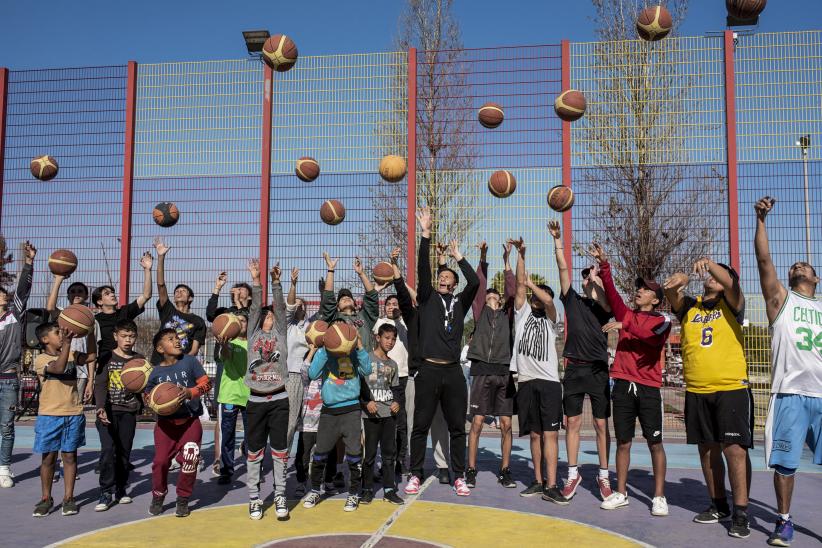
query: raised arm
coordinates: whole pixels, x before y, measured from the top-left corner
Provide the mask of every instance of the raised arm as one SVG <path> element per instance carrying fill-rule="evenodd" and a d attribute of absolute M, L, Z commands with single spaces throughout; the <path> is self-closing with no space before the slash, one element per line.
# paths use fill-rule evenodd
<path fill-rule="evenodd" d="M 556 322 L 557 316 L 557 311 L 553 297 L 546 291 L 545 291 L 535 284 L 526 273 L 526 287 L 531 290 L 533 294 L 544 306 L 546 315 L 552 322 Z"/>
<path fill-rule="evenodd" d="M 745 301 L 738 278 L 733 277 L 728 270 L 707 258 L 702 258 L 694 266 L 694 271 L 703 274 L 707 271 L 723 288 L 723 292 L 725 300 L 732 309 L 737 313 L 745 309 Z"/>
<path fill-rule="evenodd" d="M 663 284 L 664 295 L 670 304 L 673 313 L 678 314 L 682 311 L 685 299 L 685 295 L 684 291 L 688 284 L 689 278 L 687 274 L 679 272 L 668 277 Z"/>
<path fill-rule="evenodd" d="M 516 286 L 515 300 L 514 302 L 515 310 L 520 310 L 525 304 L 527 296 L 527 275 L 525 267 L 525 259 L 526 247 L 521 237 L 520 239 L 512 242 L 517 251 Z"/>
<path fill-rule="evenodd" d="M 262 298 L 262 289 L 260 276 L 259 259 L 249 259 L 247 267 L 252 280 L 252 297 L 251 304 L 249 308 L 248 329 L 248 336 L 250 340 L 252 334 L 259 328 L 259 322 L 261 314 Z"/>
<path fill-rule="evenodd" d="M 466 281 L 466 285 L 457 297 L 459 300 L 463 310 L 467 311 L 477 294 L 480 284 L 479 278 L 474 270 L 459 250 L 459 245 L 456 240 L 452 240 L 449 245 L 449 253 L 457 263 Z"/>
<path fill-rule="evenodd" d="M 616 321 L 621 322 L 629 311 L 622 298 L 619 294 L 614 284 L 608 260 L 603 248 L 599 244 L 595 243 L 589 247 L 589 254 L 597 261 L 600 271 L 600 276 L 602 280 L 607 300 Z"/>
<path fill-rule="evenodd" d="M 770 323 L 773 323 L 778 315 L 788 296 L 788 292 L 779 280 L 770 254 L 768 236 L 765 222 L 767 214 L 772 210 L 776 200 L 766 196 L 757 201 L 754 207 L 757 217 L 756 229 L 754 243 L 761 288 L 766 306 L 766 312 Z"/>
<path fill-rule="evenodd" d="M 299 275 L 299 270 L 297 267 L 293 267 L 291 271 L 290 278 L 291 283 L 287 297 L 287 304 L 293 306 L 296 304 L 296 291 Z"/>
<path fill-rule="evenodd" d="M 568 292 L 571 286 L 571 281 L 570 272 L 564 254 L 564 247 L 561 235 L 561 230 L 559 222 L 554 220 L 548 223 L 548 229 L 554 241 L 555 257 L 559 276 L 561 295 L 565 296 Z"/>
<path fill-rule="evenodd" d="M 479 245 L 480 255 L 480 259 L 476 271 L 476 275 L 479 281 L 479 289 L 485 288 L 487 291 L 487 273 L 488 269 L 487 256 L 487 251 L 488 247 L 486 242 L 482 241 Z M 485 305 L 485 297 L 484 292 L 478 290 L 472 302 L 472 311 L 474 322 L 478 321 Z"/>
<path fill-rule="evenodd" d="M 60 353 L 56 358 L 46 366 L 45 371 L 54 374 L 60 374 L 64 373 L 69 360 L 71 349 L 71 339 L 73 338 L 73 334 L 69 331 L 63 328 L 60 328 L 60 334 L 63 342 Z"/>
<path fill-rule="evenodd" d="M 135 299 L 138 308 L 142 309 L 151 297 L 152 295 L 152 286 L 151 271 L 153 263 L 153 259 L 151 253 L 147 251 L 143 255 L 140 260 L 140 264 L 143 269 L 144 273 L 143 289 L 141 294 Z"/>
<path fill-rule="evenodd" d="M 57 302 L 61 286 L 66 276 L 54 275 L 52 284 L 46 303 L 46 310 L 53 321 L 58 315 Z"/>
<path fill-rule="evenodd" d="M 364 290 L 365 294 L 374 290 L 374 286 L 372 282 L 365 271 L 359 257 L 355 257 L 353 269 L 361 281 L 363 285 Z"/>
<path fill-rule="evenodd" d="M 31 290 L 33 275 L 33 265 L 37 250 L 28 240 L 24 245 L 24 264 L 19 277 L 13 300 L 9 308 L 20 322 L 27 307 L 27 303 Z"/>
<path fill-rule="evenodd" d="M 164 277 L 165 271 L 165 258 L 170 248 L 163 240 L 161 237 L 156 237 L 153 242 L 155 249 L 157 252 L 157 277 L 156 282 L 158 290 L 158 308 L 160 308 L 168 302 L 168 292 Z"/>
<path fill-rule="evenodd" d="M 277 330 L 281 332 L 287 330 L 286 317 L 286 304 L 281 283 L 281 269 L 278 262 L 270 269 L 270 277 L 272 293 L 272 303 L 276 318 Z"/>
<path fill-rule="evenodd" d="M 323 252 L 323 256 L 327 266 L 327 273 L 323 290 L 321 293 L 321 300 L 319 314 L 319 318 L 329 323 L 335 317 L 337 302 L 334 293 L 334 273 L 338 259 L 331 259 L 328 253 Z"/>
<path fill-rule="evenodd" d="M 417 300 L 418 304 L 426 302 L 433 292 L 431 267 L 430 264 L 430 244 L 432 221 L 430 209 L 426 207 L 419 209 L 415 214 L 420 225 L 421 235 L 418 253 L 417 268 Z"/>
<path fill-rule="evenodd" d="M 206 319 L 212 323 L 218 314 L 218 310 L 219 296 L 222 289 L 227 282 L 228 274 L 224 271 L 218 274 L 214 287 L 208 301 L 206 311 Z"/>

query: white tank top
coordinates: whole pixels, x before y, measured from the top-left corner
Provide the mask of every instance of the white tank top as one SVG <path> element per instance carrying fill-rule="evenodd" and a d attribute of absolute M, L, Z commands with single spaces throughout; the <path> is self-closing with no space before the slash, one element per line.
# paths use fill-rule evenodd
<path fill-rule="evenodd" d="M 809 298 L 789 290 L 785 303 L 770 328 L 772 339 L 772 380 L 771 393 L 797 394 L 822 398 L 822 300 L 815 298 Z"/>

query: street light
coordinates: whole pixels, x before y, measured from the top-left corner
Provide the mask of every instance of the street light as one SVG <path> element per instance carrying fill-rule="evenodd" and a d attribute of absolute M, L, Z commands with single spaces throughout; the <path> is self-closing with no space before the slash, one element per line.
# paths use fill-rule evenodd
<path fill-rule="evenodd" d="M 271 36 L 268 30 L 257 30 L 255 31 L 244 31 L 242 32 L 249 55 L 253 55 L 261 52 L 265 41 Z"/>
<path fill-rule="evenodd" d="M 809 191 L 808 176 L 808 150 L 811 144 L 810 139 L 810 134 L 801 136 L 795 144 L 800 148 L 803 161 L 804 183 L 805 225 L 806 223 L 806 262 L 812 264 L 811 234 L 810 221 Z"/>

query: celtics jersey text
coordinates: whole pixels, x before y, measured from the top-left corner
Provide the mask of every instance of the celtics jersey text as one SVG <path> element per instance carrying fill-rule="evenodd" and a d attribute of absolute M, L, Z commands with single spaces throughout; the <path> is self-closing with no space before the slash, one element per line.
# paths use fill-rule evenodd
<path fill-rule="evenodd" d="M 772 393 L 797 394 L 822 398 L 822 299 L 809 298 L 794 292 L 790 291 L 782 308 L 771 326 L 772 343 Z"/>

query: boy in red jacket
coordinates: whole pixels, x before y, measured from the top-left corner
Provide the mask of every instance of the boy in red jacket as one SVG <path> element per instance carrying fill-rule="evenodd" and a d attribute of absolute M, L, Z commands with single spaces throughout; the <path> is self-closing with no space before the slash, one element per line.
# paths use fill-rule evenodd
<path fill-rule="evenodd" d="M 629 505 L 627 490 L 627 479 L 630 462 L 630 453 L 637 417 L 651 454 L 655 484 L 651 513 L 655 516 L 668 516 L 668 508 L 664 493 L 664 485 L 666 470 L 666 457 L 662 441 L 663 410 L 660 389 L 662 384 L 661 355 L 671 328 L 670 319 L 655 310 L 663 301 L 663 289 L 654 280 L 640 277 L 636 281 L 636 290 L 632 298 L 633 310 L 627 307 L 615 287 L 606 255 L 598 244 L 593 244 L 589 252 L 598 262 L 607 299 L 616 321 L 604 325 L 603 331 L 620 330 L 614 362 L 609 373 L 614 382 L 612 392 L 612 414 L 617 447 L 616 461 L 617 473 L 617 489 L 600 504 L 602 509 L 610 510 Z"/>

